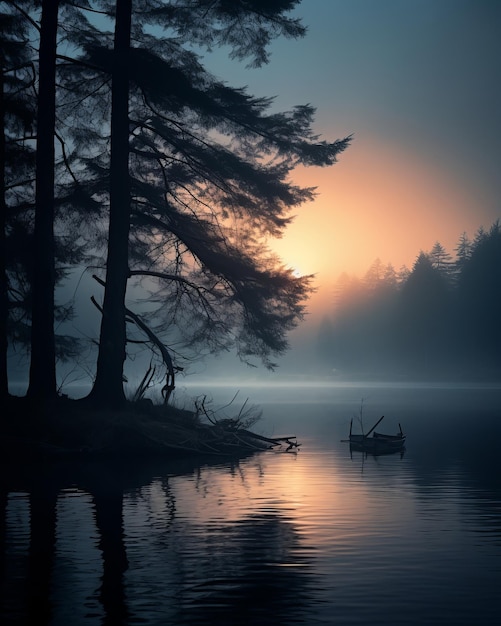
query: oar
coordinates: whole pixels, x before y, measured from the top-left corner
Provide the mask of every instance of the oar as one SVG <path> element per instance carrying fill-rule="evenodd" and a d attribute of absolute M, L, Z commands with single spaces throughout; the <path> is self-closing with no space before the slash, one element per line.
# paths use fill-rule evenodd
<path fill-rule="evenodd" d="M 368 437 L 370 433 L 372 433 L 378 425 L 382 420 L 384 418 L 384 414 L 377 422 L 364 436 L 364 438 Z"/>

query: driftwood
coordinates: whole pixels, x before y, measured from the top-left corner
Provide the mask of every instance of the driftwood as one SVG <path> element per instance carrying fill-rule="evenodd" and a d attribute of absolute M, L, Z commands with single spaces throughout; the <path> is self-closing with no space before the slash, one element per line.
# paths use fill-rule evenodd
<path fill-rule="evenodd" d="M 61 453 L 85 452 L 91 454 L 113 454 L 132 448 L 137 450 L 163 453 L 167 451 L 224 455 L 232 455 L 280 448 L 289 451 L 301 447 L 295 436 L 267 437 L 252 432 L 247 428 L 257 418 L 249 418 L 243 411 L 245 403 L 236 419 L 218 419 L 205 408 L 204 400 L 196 405 L 195 420 L 202 412 L 211 424 L 171 422 L 168 418 L 164 419 L 154 411 L 149 415 L 141 415 L 140 419 L 132 419 L 130 414 L 121 415 L 118 421 L 108 420 L 104 433 L 102 420 L 98 430 L 99 436 L 92 437 L 76 450 L 64 446 L 58 447 Z M 167 371 L 166 383 L 162 389 L 162 394 L 166 405 L 175 387 L 175 372 L 182 369 L 174 366 L 171 356 L 163 343 L 138 315 L 124 307 L 127 321 L 132 322 L 145 333 L 149 341 L 158 348 Z M 154 374 L 154 368 L 150 367 L 143 378 L 138 391 L 147 387 Z M 103 313 L 102 308 L 92 295 L 91 300 L 98 310 Z M 94 274 L 93 277 L 100 285 L 105 286 L 105 282 Z"/>
<path fill-rule="evenodd" d="M 287 451 L 293 449 L 298 448 L 302 445 L 297 442 L 296 436 L 267 437 L 265 437 L 244 429 L 239 429 L 235 432 L 237 433 L 256 440 L 260 442 L 265 442 L 270 444 L 272 448 L 278 446 L 287 445 Z"/>
<path fill-rule="evenodd" d="M 206 408 L 205 403 L 205 395 L 201 400 L 197 400 L 195 404 L 198 415 L 203 413 L 211 425 L 211 431 L 216 438 L 223 442 L 225 446 L 234 446 L 246 449 L 256 449 L 254 450 L 273 449 L 287 445 L 286 451 L 301 447 L 295 436 L 267 437 L 260 435 L 248 430 L 248 426 L 255 422 L 260 417 L 249 417 L 243 411 L 247 401 L 244 403 L 240 412 L 236 418 L 231 418 L 219 419 Z"/>

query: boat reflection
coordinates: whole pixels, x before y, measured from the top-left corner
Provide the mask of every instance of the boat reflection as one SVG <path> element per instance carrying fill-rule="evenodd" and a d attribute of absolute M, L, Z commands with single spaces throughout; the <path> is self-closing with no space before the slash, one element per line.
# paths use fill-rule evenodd
<path fill-rule="evenodd" d="M 377 457 L 379 456 L 398 455 L 403 458 L 406 450 L 405 446 L 400 446 L 396 447 L 381 445 L 383 446 L 378 446 L 368 447 L 364 444 L 350 443 L 350 454 L 353 459 L 353 453 L 360 453 L 366 457 L 369 456 Z"/>
<path fill-rule="evenodd" d="M 292 454 L 262 452 L 236 462 L 215 459 L 154 462 L 92 463 L 84 464 L 58 463 L 28 467 L 3 464 L 0 474 L 0 535 L 3 578 L 0 582 L 0 622 L 6 624 L 147 625 L 230 624 L 376 624 L 383 626 L 410 626 L 431 623 L 462 625 L 500 623 L 499 593 L 501 544 L 500 473 L 496 471 L 496 445 L 500 435 L 497 408 L 481 428 L 490 435 L 480 447 L 470 428 L 470 409 L 466 406 L 464 419 L 457 420 L 459 408 L 445 403 L 446 413 L 416 410 L 412 416 L 402 405 L 392 409 L 401 416 L 412 445 L 388 455 L 356 450 L 341 441 L 349 426 L 344 405 L 334 421 L 330 405 L 310 405 L 296 408 L 311 432 L 301 432 L 302 451 Z M 288 424 L 296 407 L 279 408 Z"/>

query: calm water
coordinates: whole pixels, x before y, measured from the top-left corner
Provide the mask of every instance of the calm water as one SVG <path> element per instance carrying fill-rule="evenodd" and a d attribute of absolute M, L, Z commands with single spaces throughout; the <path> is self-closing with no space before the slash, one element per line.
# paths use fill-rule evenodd
<path fill-rule="evenodd" d="M 240 392 L 262 406 L 264 414 L 255 429 L 267 435 L 296 434 L 303 444 L 299 453 L 264 452 L 237 462 L 126 463 L 121 466 L 61 464 L 36 468 L 36 473 L 10 467 L 3 470 L 1 538 L 3 543 L 0 620 L 1 624 L 143 624 L 147 625 L 242 624 L 428 625 L 432 624 L 501 625 L 501 388 L 348 386 L 343 387 L 247 389 Z M 399 421 L 408 436 L 406 453 L 377 457 L 354 453 L 341 440 L 347 436 L 350 418 L 358 414 L 362 397 L 366 430 L 384 413 L 381 431 L 396 431 Z M 229 401 L 234 391 L 219 389 L 214 400 Z"/>

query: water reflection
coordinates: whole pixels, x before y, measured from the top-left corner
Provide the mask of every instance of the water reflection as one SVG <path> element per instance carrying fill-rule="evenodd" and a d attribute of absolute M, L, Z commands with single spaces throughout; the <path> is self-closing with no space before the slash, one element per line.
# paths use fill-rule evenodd
<path fill-rule="evenodd" d="M 305 616 L 314 610 L 314 596 L 321 583 L 314 583 L 313 550 L 303 539 L 300 528 L 294 518 L 297 514 L 287 498 L 278 494 L 279 483 L 269 484 L 266 458 L 259 456 L 227 466 L 201 467 L 190 475 L 171 477 L 168 491 L 158 478 L 126 502 L 126 539 L 135 554 L 129 555 L 131 566 L 126 576 L 127 592 L 136 617 L 147 621 L 174 624 L 236 624 L 244 619 L 247 624 L 289 623 L 304 622 Z M 289 467 L 296 460 L 289 455 L 279 455 Z M 149 554 L 147 568 L 142 565 L 143 549 Z M 144 525 L 148 527 L 147 547 L 144 542 Z M 284 621 L 277 623 L 277 610 Z M 270 460 L 279 458 L 271 453 Z M 138 549 L 141 536 L 142 550 Z"/>
<path fill-rule="evenodd" d="M 295 623 L 301 611 L 296 602 L 304 599 L 311 575 L 307 550 L 301 543 L 293 521 L 282 511 L 269 508 L 253 513 L 251 505 L 225 507 L 221 499 L 235 500 L 235 493 L 225 492 L 228 479 L 245 498 L 255 486 L 250 486 L 247 470 L 261 482 L 265 478 L 262 465 L 254 460 L 248 468 L 235 463 L 221 466 L 195 466 L 191 469 L 173 464 L 133 470 L 129 467 L 96 463 L 82 465 L 50 464 L 37 468 L 14 467 L 4 468 L 2 485 L 2 623 L 55 624 L 79 623 L 126 624 L 135 622 L 185 624 L 205 623 L 213 619 L 222 624 L 234 622 L 236 612 L 244 611 L 250 623 L 276 623 L 274 610 L 278 608 L 290 623 Z M 178 495 L 184 510 L 178 515 Z"/>
<path fill-rule="evenodd" d="M 458 422 L 451 419 L 470 410 L 462 393 L 454 408 L 434 393 L 432 414 L 406 399 L 399 405 L 394 396 L 385 399 L 385 406 L 395 407 L 408 435 L 406 454 L 375 456 L 352 452 L 345 439 L 352 407 L 326 399 L 325 404 L 290 404 L 280 414 L 286 427 L 296 418 L 303 450 L 296 455 L 263 453 L 235 462 L 218 460 L 144 463 L 55 463 L 32 467 L 4 465 L 0 481 L 1 598 L 0 617 L 1 624 L 163 624 L 377 624 L 392 625 L 501 623 L 498 596 L 501 580 L 501 476 L 493 459 L 500 428 L 496 403 L 477 412 L 476 428 L 492 436 L 480 446 L 465 418 Z M 469 405 L 483 406 L 479 397 Z M 360 395 L 354 396 L 355 409 Z"/>
<path fill-rule="evenodd" d="M 291 521 L 279 511 L 269 511 L 249 516 L 228 527 L 212 528 L 206 541 L 209 548 L 207 552 L 200 551 L 200 560 L 183 588 L 180 598 L 180 624 L 229 624 L 241 623 L 243 618 L 248 624 L 276 624 L 278 614 L 281 623 L 304 623 L 309 609 L 315 606 L 314 597 L 316 590 L 314 582 L 312 559 L 308 549 L 302 546 L 297 529 Z"/>

